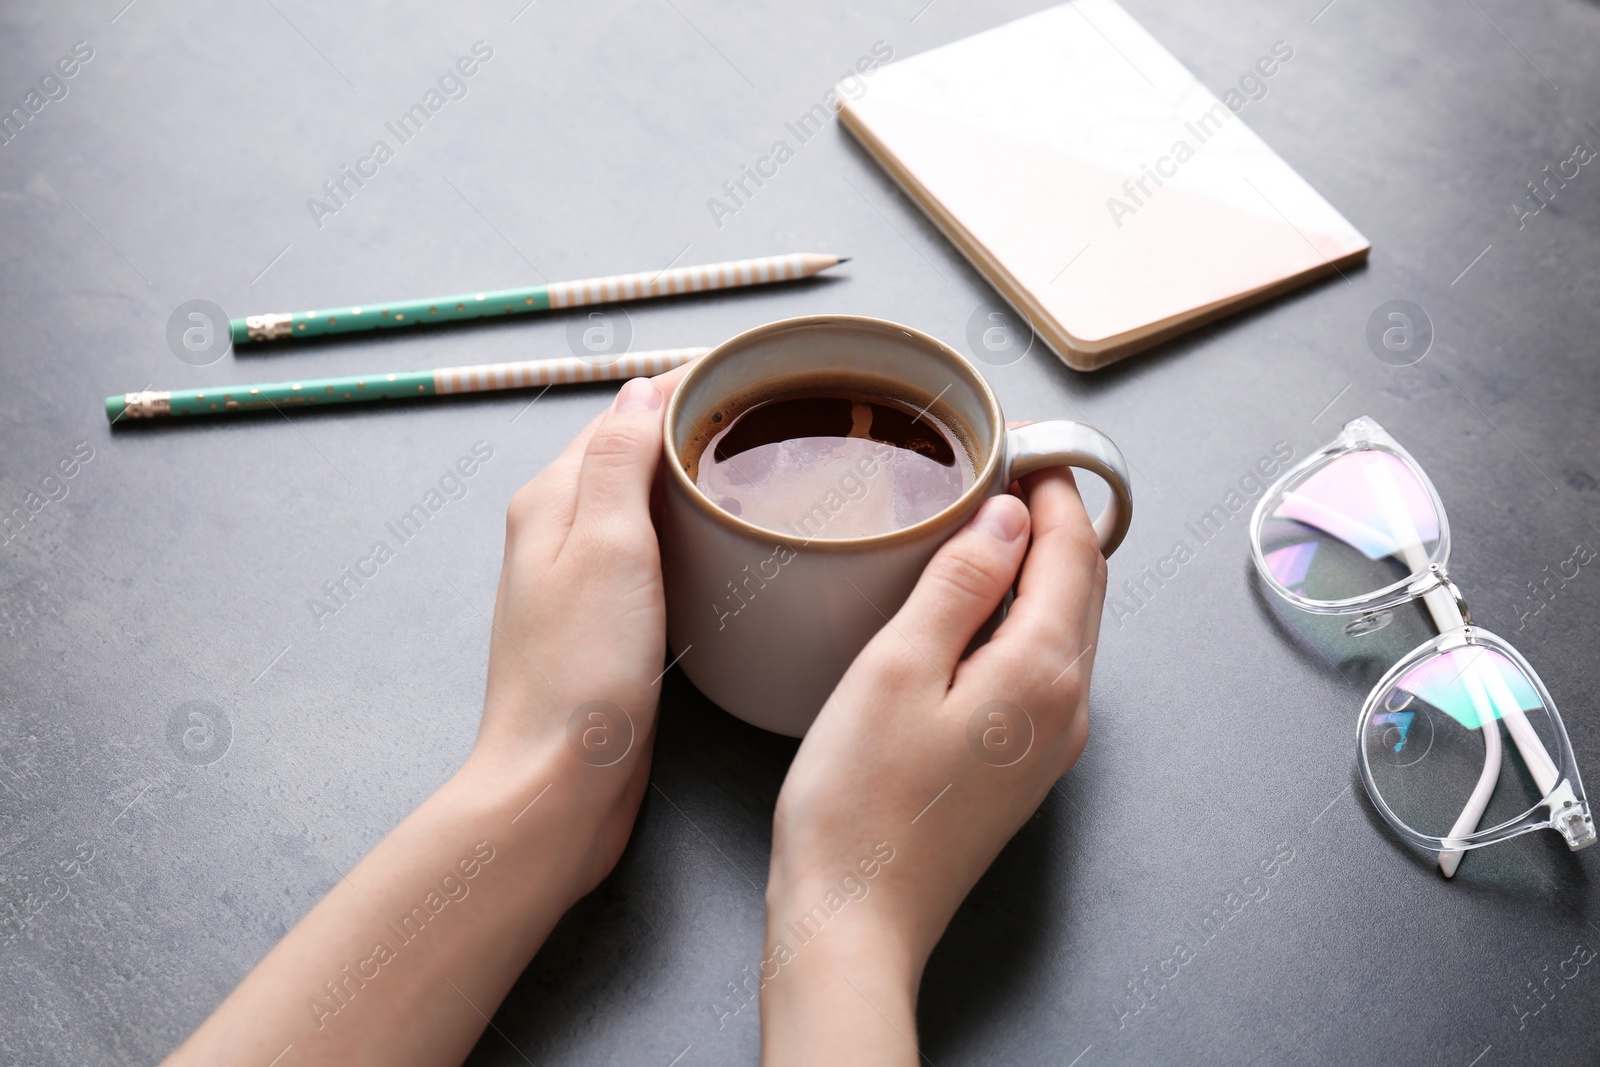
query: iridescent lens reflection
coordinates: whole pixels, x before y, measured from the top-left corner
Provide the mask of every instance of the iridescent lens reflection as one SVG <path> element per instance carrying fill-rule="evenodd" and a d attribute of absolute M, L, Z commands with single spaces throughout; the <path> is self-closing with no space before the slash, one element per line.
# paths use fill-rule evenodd
<path fill-rule="evenodd" d="M 1368 559 L 1376 560 L 1388 556 L 1403 556 L 1408 550 L 1438 541 L 1438 518 L 1428 493 L 1414 472 L 1396 456 L 1378 450 L 1346 454 L 1323 466 L 1284 495 L 1273 513 L 1274 517 L 1290 519 L 1320 529 L 1359 549 Z"/>
<path fill-rule="evenodd" d="M 1404 671 L 1380 697 L 1362 729 L 1363 765 L 1370 787 L 1402 824 L 1429 837 L 1453 837 L 1503 823 L 1527 812 L 1542 796 L 1527 759 L 1560 750 L 1554 722 L 1538 694 L 1536 683 L 1500 651 L 1478 644 L 1434 654 Z M 1486 774 L 1493 784 L 1481 814 L 1463 816 Z"/>
<path fill-rule="evenodd" d="M 1512 714 L 1542 709 L 1543 703 L 1526 675 L 1497 651 L 1479 646 L 1469 646 L 1432 657 L 1406 673 L 1396 684 L 1396 689 L 1448 714 L 1465 728 L 1474 729 Z M 1386 705 L 1399 702 L 1387 699 Z"/>
<path fill-rule="evenodd" d="M 1426 569 L 1439 545 L 1440 518 L 1426 487 L 1410 466 L 1390 452 L 1370 450 L 1340 455 L 1284 489 L 1270 502 L 1260 535 L 1262 552 L 1268 573 L 1282 586 L 1313 600 L 1341 600 L 1370 594 Z"/>
<path fill-rule="evenodd" d="M 1305 581 L 1318 547 L 1316 542 L 1306 541 L 1269 552 L 1265 557 L 1268 568 L 1275 578 L 1286 588 L 1297 589 Z"/>

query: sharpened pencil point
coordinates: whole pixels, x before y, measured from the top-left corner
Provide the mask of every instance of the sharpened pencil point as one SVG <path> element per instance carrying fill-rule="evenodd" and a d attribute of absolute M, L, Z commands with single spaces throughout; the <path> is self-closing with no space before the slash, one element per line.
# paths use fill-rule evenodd
<path fill-rule="evenodd" d="M 847 256 L 842 257 L 838 257 L 836 262 L 840 264 L 850 262 L 853 257 Z"/>

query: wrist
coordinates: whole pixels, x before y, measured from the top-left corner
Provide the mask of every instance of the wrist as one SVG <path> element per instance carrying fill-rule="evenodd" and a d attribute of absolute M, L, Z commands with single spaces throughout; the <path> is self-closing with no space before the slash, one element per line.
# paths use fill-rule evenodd
<path fill-rule="evenodd" d="M 831 897 L 838 910 L 831 910 L 828 883 L 807 880 L 769 892 L 766 942 L 760 967 L 763 1063 L 766 1067 L 853 1062 L 908 1065 L 917 1063 L 915 1011 L 923 961 L 907 950 L 907 941 L 884 915 L 871 894 L 860 900 Z"/>
<path fill-rule="evenodd" d="M 493 842 L 505 842 L 502 851 L 529 867 L 528 875 L 546 888 L 563 912 L 587 892 L 591 859 L 579 843 L 594 840 L 600 829 L 602 805 L 595 803 L 594 790 L 587 785 L 557 742 L 534 749 L 522 747 L 507 755 L 479 746 L 438 793 L 438 799 L 470 818 L 473 824 L 493 829 Z"/>
<path fill-rule="evenodd" d="M 829 966 L 876 973 L 881 979 L 915 990 L 927 958 L 902 922 L 889 894 L 858 878 L 830 879 L 819 876 L 809 876 L 770 885 L 766 895 L 766 938 L 763 960 L 785 957 L 793 963 L 802 955 L 827 961 Z M 788 970 L 787 963 L 777 969 Z"/>
<path fill-rule="evenodd" d="M 803 838 L 780 831 L 773 852 L 766 897 L 769 934 L 791 926 L 801 937 L 809 937 L 816 927 L 844 919 L 847 927 L 865 937 L 908 974 L 919 975 L 931 945 L 917 930 L 916 915 L 921 909 L 905 893 L 905 861 L 890 840 L 874 840 L 870 834 L 849 845 L 834 843 L 824 849 L 805 849 Z"/>
<path fill-rule="evenodd" d="M 564 732 L 549 734 L 536 740 L 518 739 L 513 743 L 486 730 L 448 788 L 474 796 L 504 828 L 510 841 L 537 858 L 543 880 L 559 886 L 567 907 L 589 892 L 611 870 L 629 839 L 648 776 L 651 736 L 638 737 L 627 731 L 627 746 L 614 760 L 608 752 L 579 751 Z"/>

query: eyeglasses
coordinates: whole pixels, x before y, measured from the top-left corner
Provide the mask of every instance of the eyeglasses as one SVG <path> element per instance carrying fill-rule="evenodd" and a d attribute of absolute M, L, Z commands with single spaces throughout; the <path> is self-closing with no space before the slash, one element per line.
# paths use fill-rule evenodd
<path fill-rule="evenodd" d="M 1421 599 L 1440 634 L 1407 654 L 1382 677 L 1365 701 L 1357 726 L 1361 778 L 1376 808 L 1403 839 L 1439 853 L 1439 866 L 1447 877 L 1454 874 L 1463 852 L 1547 827 L 1559 831 L 1573 851 L 1595 844 L 1596 833 L 1566 729 L 1547 690 L 1529 663 L 1507 641 L 1471 623 L 1470 611 L 1445 569 L 1451 541 L 1445 511 L 1434 486 L 1412 456 L 1373 420 L 1362 416 L 1346 424 L 1338 438 L 1289 471 L 1265 494 L 1254 511 L 1250 529 L 1253 560 L 1267 586 L 1298 608 L 1319 615 L 1353 616 L 1341 633 L 1358 637 L 1390 624 L 1397 607 Z M 1501 727 L 1522 759 L 1519 769 L 1502 742 Z M 1492 805 L 1493 826 L 1477 829 Z"/>

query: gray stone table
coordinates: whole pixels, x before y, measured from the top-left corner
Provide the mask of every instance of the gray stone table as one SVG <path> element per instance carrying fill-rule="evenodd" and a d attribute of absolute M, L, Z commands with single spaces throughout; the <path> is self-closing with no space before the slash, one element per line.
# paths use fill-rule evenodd
<path fill-rule="evenodd" d="M 633 348 L 709 344 L 771 319 L 828 310 L 890 317 L 964 346 L 969 317 L 995 295 L 834 123 L 800 145 L 785 128 L 879 41 L 904 57 L 1039 8 L 1027 0 L 748 5 L 702 0 L 471 0 L 458 4 L 68 0 L 0 12 L 0 107 L 38 106 L 0 151 L 0 512 L 16 515 L 0 546 L 0 1063 L 151 1064 L 177 1044 L 320 895 L 460 763 L 475 736 L 506 501 L 610 397 L 610 388 L 264 417 L 111 432 L 99 402 L 113 392 L 567 354 L 572 316 L 254 352 L 174 356 L 168 322 L 186 301 L 207 300 L 233 313 L 481 288 L 796 250 L 839 251 L 855 262 L 810 284 L 630 307 Z M 1258 593 L 1247 557 L 1244 512 L 1203 543 L 1185 531 L 1279 445 L 1302 457 L 1363 411 L 1387 425 L 1424 463 L 1451 509 L 1455 573 L 1482 623 L 1519 643 L 1566 712 L 1582 765 L 1600 781 L 1600 566 L 1534 593 L 1582 545 L 1600 549 L 1600 163 L 1585 165 L 1534 215 L 1526 186 L 1600 139 L 1600 5 L 1588 0 L 1126 2 L 1132 13 L 1219 94 L 1281 40 L 1294 52 L 1240 115 L 1374 242 L 1370 265 L 1214 325 L 1094 377 L 1075 374 L 1041 353 L 984 369 L 1014 418 L 1085 417 L 1115 436 L 1137 469 L 1138 520 L 1110 569 L 1118 609 L 1102 631 L 1089 749 L 973 892 L 929 965 L 919 1009 L 931 1064 L 1579 1064 L 1599 1057 L 1600 934 L 1599 850 L 1573 856 L 1549 833 L 1470 856 L 1452 883 L 1389 833 L 1356 780 L 1353 720 L 1386 644 L 1350 658 Z M 632 843 L 614 875 L 569 914 L 505 1001 L 471 1063 L 736 1065 L 757 1060 L 758 1018 L 729 992 L 760 951 L 771 808 L 795 745 L 726 717 L 673 670 L 667 677 L 653 779 Z M 310 606 L 479 441 L 493 458 L 337 612 Z M 1368 316 L 1391 298 L 1419 303 L 1433 323 L 1431 352 L 1409 368 L 1379 361 L 1364 341 Z M 404 143 L 386 131 L 478 42 L 490 52 Z M 777 174 L 729 214 L 707 203 L 780 138 L 796 149 Z M 1123 586 L 1182 539 L 1193 555 L 1161 588 L 1136 600 Z M 1266 860 L 1275 874 L 1214 931 L 1196 928 Z M 323 186 L 359 164 L 371 175 L 333 200 Z M 381 138 L 391 158 L 362 165 Z"/>

